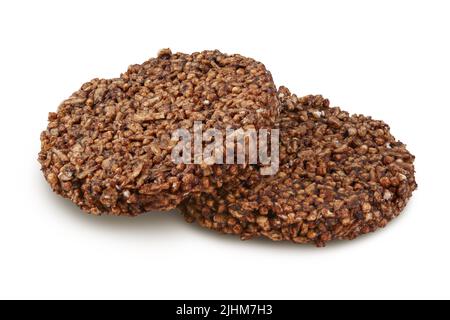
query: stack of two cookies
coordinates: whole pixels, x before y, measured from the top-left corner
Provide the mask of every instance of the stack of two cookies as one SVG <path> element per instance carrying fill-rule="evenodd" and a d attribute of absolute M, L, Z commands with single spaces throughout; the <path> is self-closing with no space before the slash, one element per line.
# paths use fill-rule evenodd
<path fill-rule="evenodd" d="M 333 239 L 351 239 L 384 226 L 401 212 L 416 187 L 413 163 L 414 159 L 405 146 L 391 135 L 387 124 L 364 116 L 357 116 L 329 106 L 329 101 L 320 96 L 297 97 L 284 87 L 277 89 L 270 74 L 260 62 L 238 55 L 226 55 L 216 51 L 185 54 L 162 50 L 157 57 L 139 65 L 133 65 L 117 79 L 95 79 L 85 84 L 59 107 L 57 113 L 50 113 L 48 127 L 41 135 L 41 150 L 39 158 L 45 178 L 55 192 L 72 201 L 83 210 L 93 214 L 136 215 L 155 210 L 171 210 L 179 207 L 189 222 L 196 222 L 204 227 L 248 239 L 263 236 L 276 241 L 289 240 L 298 243 L 313 243 L 321 247 Z M 231 130 L 247 132 L 273 132 L 268 151 L 276 162 L 276 169 L 262 175 L 263 164 L 248 160 L 259 150 L 245 149 L 243 161 L 238 161 L 234 146 L 231 161 L 224 161 L 231 148 L 225 141 L 216 141 L 213 151 L 215 162 L 198 156 L 195 149 L 205 147 L 206 141 L 195 141 L 201 129 L 200 138 L 211 129 L 225 136 Z M 174 157 L 180 146 L 179 135 L 180 131 L 192 139 L 182 145 L 183 161 Z M 265 147 L 259 139 L 258 148 Z"/>

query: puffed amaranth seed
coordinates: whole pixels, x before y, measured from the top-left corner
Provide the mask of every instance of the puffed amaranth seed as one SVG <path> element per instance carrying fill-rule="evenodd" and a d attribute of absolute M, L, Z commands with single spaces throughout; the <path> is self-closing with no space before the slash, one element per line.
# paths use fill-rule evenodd
<path fill-rule="evenodd" d="M 385 123 L 360 115 L 350 115 L 338 108 L 329 108 L 329 101 L 319 96 L 308 96 L 301 98 L 291 94 L 286 88 L 281 88 L 279 94 L 282 105 L 280 120 L 280 171 L 274 176 L 261 176 L 256 168 L 250 169 L 236 181 L 225 185 L 215 194 L 196 194 L 184 202 L 181 208 L 188 222 L 196 222 L 204 227 L 225 233 L 238 235 L 244 240 L 256 237 L 265 237 L 275 241 L 287 240 L 302 244 L 311 243 L 321 246 L 332 240 L 352 239 L 383 227 L 402 212 L 417 185 L 415 181 L 414 158 L 402 143 L 396 140 Z"/>
<path fill-rule="evenodd" d="M 160 50 L 159 56 L 139 65 L 133 65 L 117 79 L 95 79 L 85 84 L 59 107 L 57 113 L 50 113 L 48 127 L 41 135 L 41 148 L 39 159 L 46 179 L 54 191 L 78 205 L 82 210 L 94 214 L 136 215 L 151 210 L 170 210 L 193 193 L 211 191 L 240 171 L 231 166 L 182 164 L 176 165 L 171 158 L 171 152 L 175 145 L 171 139 L 172 131 L 183 128 L 191 130 L 195 121 L 202 121 L 204 129 L 247 128 L 271 128 L 278 117 L 279 104 L 272 76 L 260 62 L 238 55 L 227 55 L 214 50 L 191 54 L 173 53 L 168 49 Z"/>

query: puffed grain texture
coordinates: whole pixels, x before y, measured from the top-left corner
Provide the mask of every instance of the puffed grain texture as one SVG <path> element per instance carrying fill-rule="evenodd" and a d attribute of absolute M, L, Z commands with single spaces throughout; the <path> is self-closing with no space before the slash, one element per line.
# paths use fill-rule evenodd
<path fill-rule="evenodd" d="M 280 171 L 274 176 L 264 177 L 259 174 L 257 167 L 251 168 L 236 181 L 225 185 L 215 194 L 198 194 L 191 197 L 182 204 L 181 209 L 188 222 L 197 222 L 200 226 L 228 234 L 238 235 L 244 240 L 259 237 L 265 237 L 275 241 L 290 241 L 301 244 L 312 243 L 320 247 L 333 240 L 349 240 L 384 227 L 403 210 L 416 187 L 414 164 L 414 158 L 403 143 L 399 142 L 391 135 L 389 126 L 382 122 L 360 115 L 352 115 L 338 108 L 329 108 L 329 101 L 320 96 L 308 96 L 300 98 L 291 94 L 287 88 L 281 87 L 279 97 L 282 102 L 280 121 Z"/>
<path fill-rule="evenodd" d="M 176 143 L 170 138 L 174 130 L 184 128 L 192 131 L 194 121 L 202 121 L 205 129 L 212 128 L 223 129 L 227 128 L 272 127 L 278 115 L 279 103 L 271 75 L 260 62 L 238 55 L 227 55 L 214 50 L 191 54 L 173 53 L 168 49 L 164 49 L 154 58 L 140 65 L 133 65 L 117 79 L 95 79 L 86 83 L 68 99 L 60 105 L 57 112 L 49 114 L 47 129 L 41 135 L 41 148 L 39 158 L 45 178 L 55 192 L 69 199 L 85 211 L 94 214 L 135 215 L 152 210 L 171 210 L 192 193 L 211 191 L 223 184 L 224 179 L 232 179 L 240 170 L 235 166 L 176 164 L 172 161 L 171 152 Z"/>

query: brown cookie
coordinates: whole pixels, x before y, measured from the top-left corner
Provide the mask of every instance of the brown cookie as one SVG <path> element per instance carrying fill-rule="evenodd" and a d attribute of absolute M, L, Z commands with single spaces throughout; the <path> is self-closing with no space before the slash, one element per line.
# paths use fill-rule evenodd
<path fill-rule="evenodd" d="M 288 240 L 298 243 L 314 243 L 318 246 L 323 246 L 329 241 L 337 239 L 352 239 L 385 226 L 391 220 L 399 215 L 417 186 L 415 181 L 414 158 L 407 150 L 404 144 L 398 141 L 391 135 L 389 125 L 361 115 L 352 115 L 337 108 L 329 108 L 329 101 L 319 96 L 307 96 L 299 99 L 285 88 L 281 88 L 279 94 L 282 105 L 280 120 L 280 170 L 275 176 L 262 177 L 256 167 L 251 168 L 235 182 L 224 185 L 215 195 L 207 194 L 194 195 L 183 203 L 181 208 L 188 222 L 195 221 L 204 227 L 225 233 L 239 235 L 244 240 L 261 236 L 277 241 Z"/>
<path fill-rule="evenodd" d="M 240 171 L 234 166 L 195 164 L 175 164 L 171 156 L 175 143 L 171 138 L 173 131 L 181 128 L 192 129 L 194 121 L 202 121 L 204 129 L 212 128 L 271 127 L 277 119 L 279 106 L 276 90 L 271 75 L 260 62 L 238 55 L 228 55 L 215 51 L 187 54 L 173 54 L 166 48 L 157 57 L 139 65 L 130 66 L 127 72 L 116 79 L 105 80 L 95 79 L 85 84 L 59 107 L 57 113 L 50 113 L 48 127 L 41 135 L 42 146 L 39 158 L 45 177 L 55 192 L 69 199 L 85 211 L 95 214 L 133 215 L 152 210 L 168 210 L 174 208 L 190 194 L 198 192 L 209 192 L 222 185 L 224 178 L 230 179 Z"/>

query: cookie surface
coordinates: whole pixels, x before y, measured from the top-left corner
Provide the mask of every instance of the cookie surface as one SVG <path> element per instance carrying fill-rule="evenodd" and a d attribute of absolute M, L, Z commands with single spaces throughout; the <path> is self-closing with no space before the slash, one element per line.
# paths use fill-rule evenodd
<path fill-rule="evenodd" d="M 279 94 L 282 103 L 280 121 L 280 171 L 274 176 L 262 177 L 256 167 L 250 169 L 234 183 L 227 184 L 215 195 L 200 194 L 192 196 L 180 207 L 188 222 L 196 222 L 204 227 L 225 233 L 239 235 L 244 240 L 256 237 L 266 237 L 275 241 L 289 240 L 299 244 L 312 243 L 322 247 L 329 241 L 337 239 L 352 239 L 384 226 L 401 212 L 417 186 L 415 181 L 414 158 L 407 150 L 404 144 L 396 140 L 385 123 L 363 116 L 355 115 L 351 116 L 338 108 L 329 108 L 329 101 L 319 96 L 307 96 L 299 99 L 285 88 L 281 88 Z"/>
<path fill-rule="evenodd" d="M 205 129 L 218 128 L 272 127 L 278 115 L 279 103 L 271 75 L 260 62 L 238 55 L 226 55 L 216 51 L 207 51 L 192 54 L 172 53 L 167 49 L 160 52 L 157 58 L 151 59 L 143 64 L 130 66 L 127 72 L 116 79 L 95 79 L 85 84 L 59 107 L 57 113 L 50 113 L 48 127 L 41 135 L 41 150 L 39 158 L 46 179 L 54 191 L 71 200 L 83 210 L 95 214 L 133 215 L 152 210 L 169 210 L 175 207 L 189 195 L 196 192 L 207 192 L 222 184 L 223 177 L 231 178 L 238 171 L 232 166 L 176 164 L 172 161 L 171 152 L 175 145 L 171 137 L 174 130 L 183 128 L 191 130 L 195 121 L 201 121 Z"/>

